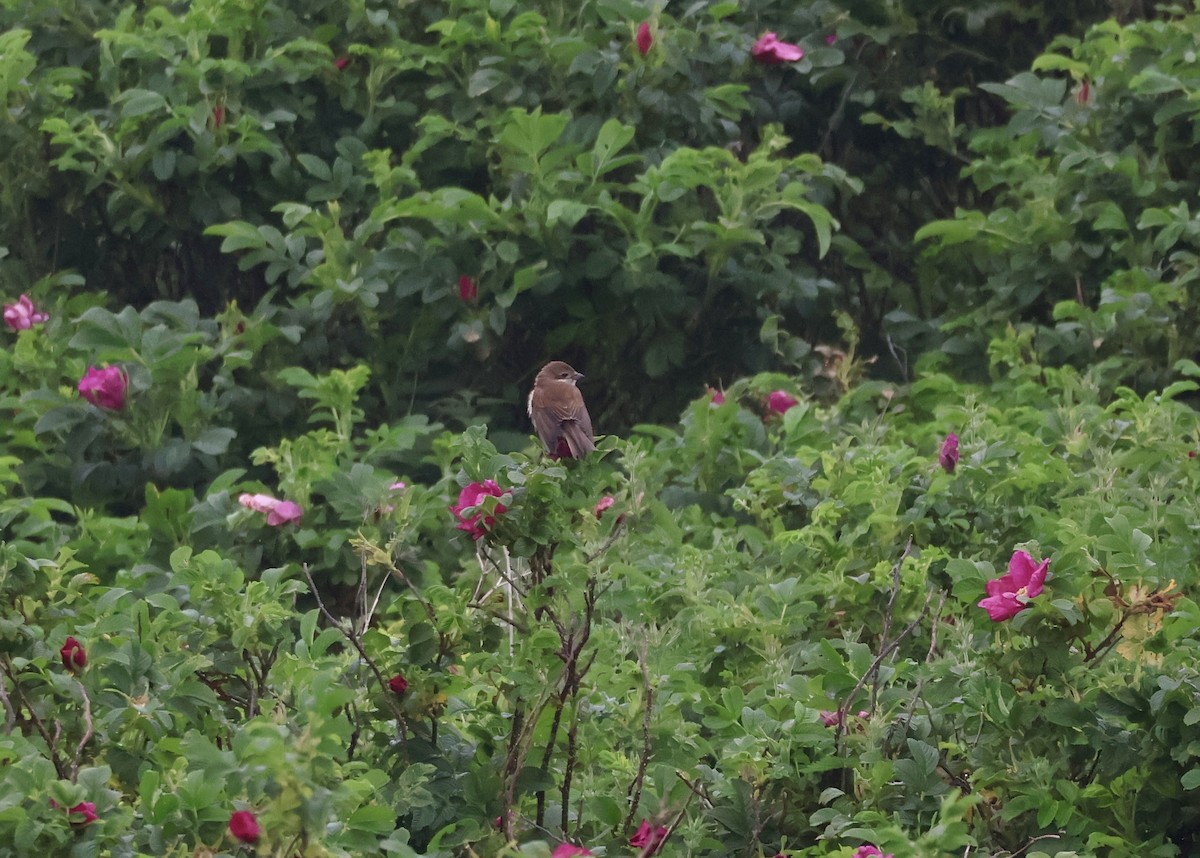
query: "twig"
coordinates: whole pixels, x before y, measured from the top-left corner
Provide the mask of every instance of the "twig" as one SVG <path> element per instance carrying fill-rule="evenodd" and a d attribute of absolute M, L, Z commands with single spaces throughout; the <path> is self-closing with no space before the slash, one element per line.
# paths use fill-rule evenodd
<path fill-rule="evenodd" d="M 329 610 L 324 603 L 306 562 L 302 567 L 303 573 L 309 584 L 312 593 L 320 611 L 327 621 L 347 639 L 356 650 L 375 676 L 384 695 L 384 699 L 396 718 L 400 729 L 400 740 L 407 745 L 407 723 L 399 704 L 390 694 L 387 682 L 377 665 L 354 634 L 347 630 Z"/>
<path fill-rule="evenodd" d="M 82 683 L 76 680 L 83 700 L 84 712 L 84 732 L 78 744 L 71 764 L 69 780 L 74 783 L 78 774 L 82 759 L 84 748 L 93 736 L 93 722 L 89 695 Z"/>
<path fill-rule="evenodd" d="M 508 574 L 504 576 L 505 582 L 508 630 L 509 656 L 511 660 L 515 658 L 514 599 L 511 566 L 511 558 L 506 545 L 504 549 L 505 567 Z"/>
<path fill-rule="evenodd" d="M 628 829 L 632 824 L 638 808 L 651 752 L 651 734 L 652 712 L 654 693 L 650 679 L 648 667 L 648 639 L 643 638 L 638 655 L 639 665 L 643 679 L 644 707 L 642 731 L 643 735 L 643 746 L 639 761 L 638 770 L 628 792 L 630 797 L 629 810 L 623 826 Z"/>
<path fill-rule="evenodd" d="M 927 613 L 935 591 L 928 591 L 924 604 L 918 616 L 901 631 L 894 640 L 885 643 L 871 665 L 844 699 L 837 712 L 838 718 L 835 728 L 835 743 L 840 749 L 840 741 L 846 730 L 846 716 L 854 698 L 871 677 L 872 681 L 886 657 L 898 648 L 899 644 L 913 632 Z"/>
<path fill-rule="evenodd" d="M 508 574 L 488 553 L 480 552 L 477 557 L 486 559 L 501 578 L 508 582 L 514 589 L 517 594 L 523 598 L 526 596 L 526 592 L 516 580 L 511 575 L 511 566 L 510 564 Z"/>
<path fill-rule="evenodd" d="M 1030 848 L 1036 843 L 1043 840 L 1053 839 L 1056 840 L 1061 839 L 1061 834 L 1045 834 L 1033 838 L 1024 846 L 1011 854 L 1010 858 L 1016 858 Z"/>
<path fill-rule="evenodd" d="M 676 775 L 688 788 L 692 792 L 698 797 L 706 809 L 712 809 L 713 805 L 706 793 L 701 785 L 688 779 L 681 771 L 677 770 Z"/>
<path fill-rule="evenodd" d="M 6 714 L 4 731 L 6 735 L 11 733 L 15 727 L 17 718 L 16 710 L 10 700 L 4 683 L 0 683 L 0 703 L 3 703 Z"/>
<path fill-rule="evenodd" d="M 901 573 L 903 562 L 911 553 L 913 540 L 910 536 L 901 555 L 893 565 L 891 571 L 893 585 L 885 611 L 883 619 L 883 627 L 880 637 L 881 642 L 886 642 L 890 633 L 894 609 L 901 587 Z M 871 710 L 874 711 L 876 707 L 878 694 L 878 673 L 872 683 L 871 702 Z"/>
<path fill-rule="evenodd" d="M 940 626 L 940 620 L 947 596 L 946 592 L 942 591 L 938 606 L 932 624 L 931 622 L 930 644 L 926 658 L 927 663 L 931 662 L 934 656 L 937 644 L 938 630 Z"/>
<path fill-rule="evenodd" d="M 13 684 L 13 689 L 19 700 L 30 713 L 30 719 L 36 730 L 46 744 L 51 761 L 60 779 L 67 779 L 67 772 L 59 755 L 56 744 L 56 737 L 51 736 L 34 708 L 25 696 L 15 675 L 12 671 L 11 663 L 7 657 L 0 659 L 0 666 Z"/>
<path fill-rule="evenodd" d="M 356 635 L 361 635 L 367 627 L 366 621 L 368 613 L 367 606 L 367 598 L 368 568 L 367 559 L 365 553 L 360 555 L 360 575 L 355 599 L 363 624 L 352 623 L 352 627 Z"/>
<path fill-rule="evenodd" d="M 656 843 L 653 838 L 638 853 L 638 858 L 647 858 L 657 852 L 668 839 L 685 815 L 692 800 L 698 794 L 693 791 L 688 793 L 688 797 L 683 806 L 668 826 L 666 826 L 666 832 L 661 839 Z"/>
<path fill-rule="evenodd" d="M 1128 611 L 1123 614 L 1118 622 L 1105 638 L 1094 649 L 1084 642 L 1085 651 L 1084 662 L 1102 659 L 1108 649 L 1115 645 L 1118 637 L 1125 623 L 1133 615 L 1133 611 Z"/>
<path fill-rule="evenodd" d="M 617 522 L 612 531 L 603 544 L 590 554 L 586 555 L 585 562 L 590 563 L 597 559 L 607 551 L 619 538 L 625 529 L 626 523 L 626 519 L 622 517 Z"/>

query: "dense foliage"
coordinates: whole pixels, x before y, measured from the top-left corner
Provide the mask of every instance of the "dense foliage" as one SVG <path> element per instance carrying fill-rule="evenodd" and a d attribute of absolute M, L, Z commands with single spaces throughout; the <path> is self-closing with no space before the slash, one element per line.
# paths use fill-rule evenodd
<path fill-rule="evenodd" d="M 1197 604 L 1199 322 L 1195 299 L 1195 55 L 1200 13 L 1138 4 L 836 0 L 658 5 L 460 0 L 389 5 L 207 1 L 172 5 L 8 0 L 1 9 L 0 273 L 6 344 L 0 355 L 0 855 L 794 856 L 1186 856 L 1200 852 L 1200 609 Z M 600 449 L 582 461 L 553 461 L 532 442 L 522 409 L 532 374 L 552 356 L 583 368 Z"/>

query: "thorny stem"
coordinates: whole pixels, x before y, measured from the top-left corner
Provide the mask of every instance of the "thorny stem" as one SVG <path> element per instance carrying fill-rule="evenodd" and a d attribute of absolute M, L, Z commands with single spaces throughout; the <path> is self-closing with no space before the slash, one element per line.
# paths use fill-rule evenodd
<path fill-rule="evenodd" d="M 883 662 L 918 626 L 927 614 L 935 591 L 928 591 L 925 602 L 919 614 L 891 641 L 884 641 L 879 653 L 867 670 L 843 700 L 837 711 L 837 722 L 835 726 L 835 744 L 839 753 L 841 740 L 846 731 L 846 716 L 855 697 L 868 681 L 874 681 Z"/>
<path fill-rule="evenodd" d="M 555 710 L 549 735 L 542 759 L 541 770 L 544 774 L 548 772 L 551 759 L 557 739 L 558 731 L 560 727 L 563 708 L 563 696 L 561 692 Z M 536 814 L 536 823 L 539 827 L 544 825 L 544 819 L 546 795 L 544 790 L 539 790 L 536 796 L 537 803 Z"/>
<path fill-rule="evenodd" d="M 337 629 L 352 645 L 375 676 L 384 695 L 384 699 L 397 720 L 401 742 L 407 747 L 407 722 L 399 704 L 389 692 L 387 681 L 375 661 L 364 648 L 360 640 L 337 619 L 328 609 L 323 601 L 306 562 L 302 566 L 302 570 L 321 613 L 333 628 Z"/>
<path fill-rule="evenodd" d="M 1114 627 L 1100 643 L 1093 648 L 1085 640 L 1083 643 L 1085 651 L 1084 658 L 1085 663 L 1094 660 L 1099 661 L 1115 643 L 1124 625 L 1132 615 L 1132 612 L 1124 612 Z"/>
<path fill-rule="evenodd" d="M 84 748 L 93 736 L 93 722 L 91 710 L 90 698 L 82 682 L 76 681 L 83 700 L 84 712 L 84 732 L 78 744 L 70 767 L 69 780 L 74 783 L 78 774 L 82 759 Z"/>
<path fill-rule="evenodd" d="M 4 683 L 0 683 L 0 701 L 3 705 L 6 713 L 4 731 L 6 735 L 11 733 L 15 727 L 17 718 L 17 713 L 8 695 L 6 687 Z"/>
<path fill-rule="evenodd" d="M 13 672 L 11 663 L 6 657 L 0 660 L 0 666 L 13 685 L 13 689 L 20 702 L 30 714 L 30 719 L 35 728 L 47 746 L 51 761 L 59 777 L 66 779 L 67 773 L 61 760 L 56 745 L 56 739 L 50 735 L 38 714 L 25 696 L 17 679 Z"/>
<path fill-rule="evenodd" d="M 643 682 L 643 704 L 644 708 L 642 730 L 643 745 L 639 760 L 638 770 L 628 792 L 630 799 L 628 812 L 623 827 L 627 829 L 631 826 L 639 805 L 649 760 L 652 748 L 650 732 L 651 728 L 654 693 L 649 674 L 648 663 L 648 639 L 643 639 L 638 655 L 639 664 Z"/>
<path fill-rule="evenodd" d="M 597 559 L 611 548 L 623 533 L 625 526 L 625 519 L 621 518 L 614 527 L 612 531 L 603 544 L 590 554 L 586 555 L 585 562 L 590 563 Z"/>
<path fill-rule="evenodd" d="M 901 573 L 903 562 L 911 553 L 913 541 L 910 536 L 901 555 L 891 568 L 891 575 L 893 584 L 883 618 L 883 626 L 880 638 L 883 643 L 887 641 L 891 628 L 895 606 L 901 587 Z M 871 710 L 874 711 L 877 702 L 878 690 L 878 673 L 872 682 L 871 701 Z"/>
<path fill-rule="evenodd" d="M 712 809 L 713 805 L 701 784 L 689 780 L 682 772 L 677 770 L 676 773 L 677 778 L 683 782 L 688 788 L 693 793 L 699 798 L 703 806 L 707 809 Z"/>

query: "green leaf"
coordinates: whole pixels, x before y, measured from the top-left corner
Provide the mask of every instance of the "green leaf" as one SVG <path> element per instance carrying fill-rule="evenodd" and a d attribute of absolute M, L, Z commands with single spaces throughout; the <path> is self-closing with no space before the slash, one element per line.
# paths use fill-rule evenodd
<path fill-rule="evenodd" d="M 546 222 L 548 226 L 554 226 L 561 223 L 569 228 L 573 226 L 587 214 L 589 206 L 575 201 L 558 199 L 551 201 L 547 207 L 547 213 Z"/>
<path fill-rule="evenodd" d="M 116 103 L 122 105 L 122 115 L 128 118 L 140 116 L 165 108 L 167 103 L 165 98 L 158 92 L 152 90 L 135 88 L 126 91 L 117 98 Z"/>

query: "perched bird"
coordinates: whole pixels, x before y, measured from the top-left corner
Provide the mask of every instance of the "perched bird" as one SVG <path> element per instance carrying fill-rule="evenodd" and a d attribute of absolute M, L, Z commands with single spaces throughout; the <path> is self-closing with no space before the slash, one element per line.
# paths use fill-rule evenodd
<path fill-rule="evenodd" d="M 578 458 L 595 449 L 591 420 L 581 394 L 576 385 L 584 376 L 563 361 L 552 361 L 542 368 L 535 379 L 533 388 L 528 397 L 528 411 L 537 434 L 553 458 Z"/>

